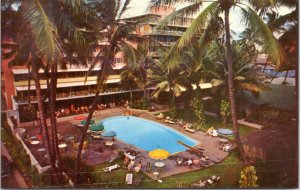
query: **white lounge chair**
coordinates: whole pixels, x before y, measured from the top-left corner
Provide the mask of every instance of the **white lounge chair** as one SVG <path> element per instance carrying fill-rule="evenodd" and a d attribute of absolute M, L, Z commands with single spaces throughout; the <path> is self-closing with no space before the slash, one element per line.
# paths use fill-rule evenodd
<path fill-rule="evenodd" d="M 212 133 L 213 138 L 214 137 L 218 137 L 218 133 L 217 130 L 213 130 Z"/>
<path fill-rule="evenodd" d="M 228 144 L 223 147 L 223 151 L 229 152 L 229 151 L 232 146 L 232 144 Z"/>
<path fill-rule="evenodd" d="M 128 173 L 127 175 L 126 173 L 126 181 L 125 179 L 126 184 L 130 184 L 131 185 L 133 181 L 133 174 L 132 173 Z"/>
<path fill-rule="evenodd" d="M 111 171 L 120 167 L 117 163 L 114 165 L 110 166 L 103 169 L 103 171 L 107 172 L 111 172 Z"/>
<path fill-rule="evenodd" d="M 191 128 L 192 124 L 186 124 L 184 127 L 185 130 L 189 132 L 194 133 L 196 132 L 196 130 Z"/>
<path fill-rule="evenodd" d="M 164 117 L 165 116 L 161 113 L 155 117 L 158 119 L 163 119 Z"/>

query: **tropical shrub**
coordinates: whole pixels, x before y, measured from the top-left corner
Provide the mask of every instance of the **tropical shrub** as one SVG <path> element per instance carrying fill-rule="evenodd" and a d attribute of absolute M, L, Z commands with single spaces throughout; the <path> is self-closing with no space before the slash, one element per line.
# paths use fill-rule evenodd
<path fill-rule="evenodd" d="M 197 119 L 197 121 L 196 121 L 198 125 L 197 128 L 198 128 L 205 124 L 206 120 L 205 118 L 203 105 L 201 93 L 200 91 L 197 91 L 194 96 L 192 102 L 192 106 L 193 112 Z"/>
<path fill-rule="evenodd" d="M 227 117 L 229 117 L 231 113 L 230 110 L 230 102 L 226 100 L 222 99 L 224 100 L 221 100 L 220 109 L 220 114 L 223 118 L 224 125 L 226 128 L 227 124 Z"/>
<path fill-rule="evenodd" d="M 253 188 L 258 187 L 258 186 L 257 182 L 258 178 L 256 174 L 256 170 L 254 166 L 248 165 L 244 167 L 244 168 L 241 172 L 241 174 L 239 182 L 240 188 Z"/>

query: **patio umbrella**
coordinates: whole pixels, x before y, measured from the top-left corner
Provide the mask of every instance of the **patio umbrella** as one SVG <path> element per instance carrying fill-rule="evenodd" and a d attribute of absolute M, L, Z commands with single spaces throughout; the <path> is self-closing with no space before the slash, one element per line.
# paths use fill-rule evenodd
<path fill-rule="evenodd" d="M 90 125 L 90 127 L 89 127 L 91 131 L 101 131 L 105 128 L 104 127 L 103 123 L 100 123 L 96 124 Z"/>
<path fill-rule="evenodd" d="M 81 125 L 85 125 L 87 121 L 86 120 L 82 120 L 80 123 Z M 90 121 L 90 125 L 92 125 L 96 123 L 94 122 L 96 121 L 92 120 Z"/>
<path fill-rule="evenodd" d="M 222 129 L 218 129 L 217 132 L 222 135 L 232 135 L 233 133 L 233 131 L 228 129 L 220 128 Z"/>
<path fill-rule="evenodd" d="M 167 157 L 171 154 L 169 152 L 163 149 L 155 149 L 151 151 L 150 150 L 149 155 L 151 158 L 159 160 L 169 158 Z"/>
<path fill-rule="evenodd" d="M 116 132 L 112 130 L 108 131 L 104 131 L 101 135 L 104 137 L 115 137 L 116 136 Z"/>
<path fill-rule="evenodd" d="M 78 115 L 73 118 L 75 120 L 86 120 L 88 118 L 86 116 L 82 115 Z"/>

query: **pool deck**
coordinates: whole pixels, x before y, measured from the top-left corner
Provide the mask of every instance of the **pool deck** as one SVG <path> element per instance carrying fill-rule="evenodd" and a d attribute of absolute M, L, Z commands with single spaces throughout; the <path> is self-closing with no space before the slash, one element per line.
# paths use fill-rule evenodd
<path fill-rule="evenodd" d="M 164 123 L 164 120 L 160 120 L 156 119 L 155 112 L 132 110 L 135 116 L 154 121 L 160 123 L 176 130 L 200 142 L 195 148 L 204 148 L 203 155 L 208 156 L 210 161 L 209 164 L 202 166 L 207 167 L 221 161 L 228 156 L 228 152 L 220 150 L 220 138 L 208 136 L 204 133 L 200 131 L 193 133 L 188 132 L 182 129 L 175 124 Z M 152 159 L 148 156 L 148 152 L 145 151 L 131 145 L 126 144 L 122 142 L 118 141 L 115 146 L 119 150 L 134 150 L 138 152 L 136 162 L 137 164 L 140 160 L 145 166 L 148 161 L 152 166 L 152 171 L 146 172 L 145 167 L 142 168 L 143 172 L 150 177 L 153 178 L 153 172 L 159 170 L 153 165 L 157 160 Z M 160 169 L 160 178 L 166 177 L 177 174 L 201 169 L 201 167 L 197 167 L 195 166 L 191 167 L 185 166 L 177 166 L 175 159 L 164 159 L 165 166 Z M 120 115 L 122 115 L 116 111 L 111 112 L 113 113 L 102 113 L 97 115 L 94 119 L 103 119 L 109 117 Z M 183 151 L 175 155 L 185 158 L 189 157 L 192 158 L 198 157 L 188 151 Z M 123 113 L 123 110 L 120 112 Z"/>
<path fill-rule="evenodd" d="M 200 142 L 195 148 L 204 148 L 203 155 L 209 157 L 209 162 L 200 167 L 196 166 L 191 167 L 185 166 L 177 166 L 175 158 L 178 156 L 185 158 L 196 158 L 198 156 L 188 151 L 181 152 L 175 155 L 170 156 L 168 159 L 164 160 L 165 166 L 159 170 L 159 178 L 162 178 L 177 174 L 201 169 L 201 168 L 210 166 L 221 161 L 228 156 L 228 152 L 220 150 L 220 138 L 207 136 L 202 132 L 191 133 L 184 130 L 174 124 L 165 123 L 164 120 L 157 120 L 153 113 L 155 112 L 133 110 L 133 115 L 139 117 L 157 122 L 163 124 L 180 132 Z M 90 142 L 86 151 L 83 158 L 88 165 L 97 165 L 109 161 L 114 162 L 112 161 L 118 157 L 118 151 L 133 150 L 137 152 L 136 163 L 141 161 L 143 165 L 142 170 L 149 177 L 153 178 L 153 172 L 158 171 L 154 164 L 157 160 L 152 159 L 148 156 L 148 152 L 118 140 L 115 141 L 113 147 L 106 147 L 102 144 L 108 139 L 102 139 L 96 141 Z M 58 132 L 63 136 L 73 134 L 78 140 L 81 132 L 73 127 L 74 120 L 73 119 L 74 115 L 62 118 L 58 118 Z M 122 115 L 126 109 L 121 107 L 109 109 L 98 111 L 98 113 L 94 115 L 93 119 L 97 121 L 109 117 Z M 37 135 L 40 127 L 27 126 L 26 128 L 30 136 Z M 73 148 L 72 144 L 68 144 L 67 152 L 65 150 L 65 155 L 73 156 L 77 153 Z M 146 172 L 146 164 L 150 162 L 152 170 Z"/>

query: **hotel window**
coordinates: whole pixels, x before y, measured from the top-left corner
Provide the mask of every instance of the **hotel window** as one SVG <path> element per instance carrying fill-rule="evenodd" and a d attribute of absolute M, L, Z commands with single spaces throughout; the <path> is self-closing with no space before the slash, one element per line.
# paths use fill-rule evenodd
<path fill-rule="evenodd" d="M 115 63 L 123 63 L 123 58 L 115 58 Z"/>

